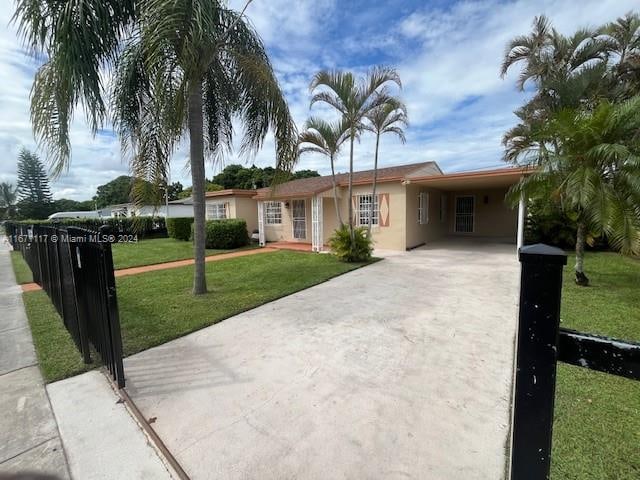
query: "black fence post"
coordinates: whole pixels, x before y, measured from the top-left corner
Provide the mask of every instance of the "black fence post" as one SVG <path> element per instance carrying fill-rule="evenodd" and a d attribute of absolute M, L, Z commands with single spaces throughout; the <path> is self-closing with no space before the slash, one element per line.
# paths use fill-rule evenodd
<path fill-rule="evenodd" d="M 537 480 L 549 478 L 556 375 L 557 352 L 563 268 L 567 261 L 566 254 L 560 249 L 541 244 L 521 248 L 519 254 L 522 269 L 521 277 L 514 403 L 513 408 L 513 424 L 511 448 L 511 480 Z"/>

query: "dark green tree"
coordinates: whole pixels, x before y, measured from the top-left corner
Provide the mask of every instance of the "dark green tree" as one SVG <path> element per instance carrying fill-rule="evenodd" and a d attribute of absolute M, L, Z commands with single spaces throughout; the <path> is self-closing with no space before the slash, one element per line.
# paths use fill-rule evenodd
<path fill-rule="evenodd" d="M 171 201 L 176 200 L 180 198 L 179 194 L 183 191 L 183 185 L 179 182 L 174 182 L 168 185 L 168 193 L 169 201 Z"/>
<path fill-rule="evenodd" d="M 98 187 L 94 200 L 97 204 L 98 209 L 111 205 L 129 202 L 133 181 L 132 177 L 123 175 L 107 183 Z"/>
<path fill-rule="evenodd" d="M 50 190 L 48 177 L 43 164 L 39 159 L 37 155 L 23 148 L 19 154 L 17 170 L 18 175 L 17 184 L 18 198 L 19 200 L 17 205 L 19 214 L 22 218 L 35 219 L 43 219 L 50 215 L 52 210 L 52 196 Z"/>
<path fill-rule="evenodd" d="M 296 179 L 311 178 L 320 176 L 320 175 L 317 171 L 308 169 L 303 169 L 305 170 L 299 170 L 293 173 L 292 178 L 292 179 Z"/>
<path fill-rule="evenodd" d="M 82 201 L 82 202 L 70 199 L 59 199 L 53 201 L 52 208 L 53 212 L 83 211 L 90 211 L 94 209 L 94 205 L 92 201 Z"/>

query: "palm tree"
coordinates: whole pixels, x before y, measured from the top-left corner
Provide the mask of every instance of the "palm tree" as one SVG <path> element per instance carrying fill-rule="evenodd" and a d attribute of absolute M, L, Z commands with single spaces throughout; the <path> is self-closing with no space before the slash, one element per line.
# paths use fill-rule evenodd
<path fill-rule="evenodd" d="M 12 219 L 16 201 L 17 197 L 17 188 L 11 184 L 7 182 L 2 182 L 0 185 L 0 208 L 3 208 L 5 215 L 7 219 Z"/>
<path fill-rule="evenodd" d="M 194 209 L 194 294 L 206 293 L 205 262 L 205 152 L 215 161 L 231 148 L 234 138 L 233 119 L 239 117 L 244 127 L 241 148 L 242 154 L 251 154 L 261 147 L 267 132 L 272 128 L 276 142 L 277 167 L 288 172 L 297 160 L 297 133 L 287 105 L 259 36 L 240 13 L 227 9 L 224 2 L 213 0 L 107 0 L 100 2 L 42 2 L 38 0 L 19 0 L 16 16 L 28 42 L 34 48 L 47 54 L 48 60 L 37 72 L 32 95 L 32 117 L 35 134 L 48 145 L 55 170 L 59 172 L 67 166 L 70 153 L 68 131 L 70 118 L 78 101 L 82 101 L 90 124 L 95 133 L 108 118 L 100 72 L 103 67 L 115 67 L 111 92 L 113 119 L 125 151 L 131 154 L 131 166 L 135 176 L 159 185 L 166 179 L 170 156 L 182 140 L 189 140 Z"/>
<path fill-rule="evenodd" d="M 400 100 L 391 98 L 388 102 L 373 109 L 367 113 L 366 118 L 368 121 L 364 128 L 374 133 L 376 137 L 374 163 L 374 172 L 372 192 L 372 196 L 375 202 L 376 195 L 377 181 L 378 158 L 380 138 L 383 134 L 393 134 L 397 136 L 403 144 L 407 141 L 402 128 L 408 126 L 408 120 L 406 106 Z M 371 203 L 368 218 L 368 235 L 371 236 L 371 231 L 373 212 L 373 203 Z"/>
<path fill-rule="evenodd" d="M 584 270 L 584 250 L 588 231 L 594 231 L 607 237 L 611 246 L 628 254 L 638 254 L 640 250 L 640 139 L 637 134 L 640 129 L 640 95 L 623 103 L 615 104 L 603 100 L 592 112 L 577 108 L 563 109 L 553 114 L 549 120 L 523 133 L 516 143 L 511 137 L 505 140 L 508 160 L 515 164 L 531 166 L 535 171 L 513 187 L 510 193 L 512 200 L 516 201 L 522 194 L 529 198 L 552 198 L 557 201 L 563 211 L 577 222 L 575 275 L 577 285 L 588 285 L 589 281 Z"/>
<path fill-rule="evenodd" d="M 377 107 L 386 103 L 392 98 L 387 91 L 386 83 L 395 83 L 399 88 L 401 84 L 400 79 L 395 69 L 377 66 L 370 70 L 365 79 L 357 80 L 351 72 L 329 71 L 320 71 L 314 77 L 310 85 L 310 90 L 313 94 L 310 105 L 321 102 L 330 105 L 339 113 L 347 129 L 350 143 L 348 192 L 349 200 L 349 229 L 352 242 L 354 241 L 352 191 L 353 193 L 353 167 L 354 145 L 356 139 L 363 126 L 363 120 L 368 113 Z"/>
<path fill-rule="evenodd" d="M 337 196 L 337 185 L 335 175 L 335 161 L 341 147 L 348 137 L 348 129 L 344 122 L 329 122 L 312 116 L 305 124 L 305 130 L 299 135 L 299 142 L 301 146 L 299 150 L 299 154 L 310 153 L 318 153 L 326 156 L 329 158 L 331 169 L 334 204 L 340 227 L 343 224 Z"/>
<path fill-rule="evenodd" d="M 599 32 L 603 37 L 606 52 L 617 61 L 612 70 L 613 96 L 618 96 L 624 98 L 640 93 L 640 15 L 630 12 L 614 21 L 607 24 L 600 28 Z"/>

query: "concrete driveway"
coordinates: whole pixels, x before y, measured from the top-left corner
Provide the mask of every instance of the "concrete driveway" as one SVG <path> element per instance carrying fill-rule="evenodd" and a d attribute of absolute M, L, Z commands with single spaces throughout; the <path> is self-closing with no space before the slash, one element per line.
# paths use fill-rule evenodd
<path fill-rule="evenodd" d="M 474 244 L 442 245 L 391 256 L 381 262 L 234 317 L 219 324 L 128 358 L 125 363 L 129 393 L 147 418 L 156 417 L 153 427 L 192 479 L 368 479 L 379 478 L 456 479 L 500 479 L 505 473 L 519 270 L 514 245 Z"/>

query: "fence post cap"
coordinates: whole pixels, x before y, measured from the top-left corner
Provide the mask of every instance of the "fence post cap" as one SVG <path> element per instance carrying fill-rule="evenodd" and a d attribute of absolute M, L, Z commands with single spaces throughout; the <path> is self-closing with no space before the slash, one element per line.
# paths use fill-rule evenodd
<path fill-rule="evenodd" d="M 521 247 L 519 250 L 519 261 L 522 263 L 539 263 L 565 265 L 567 264 L 567 255 L 562 249 L 544 244 L 540 243 Z"/>

